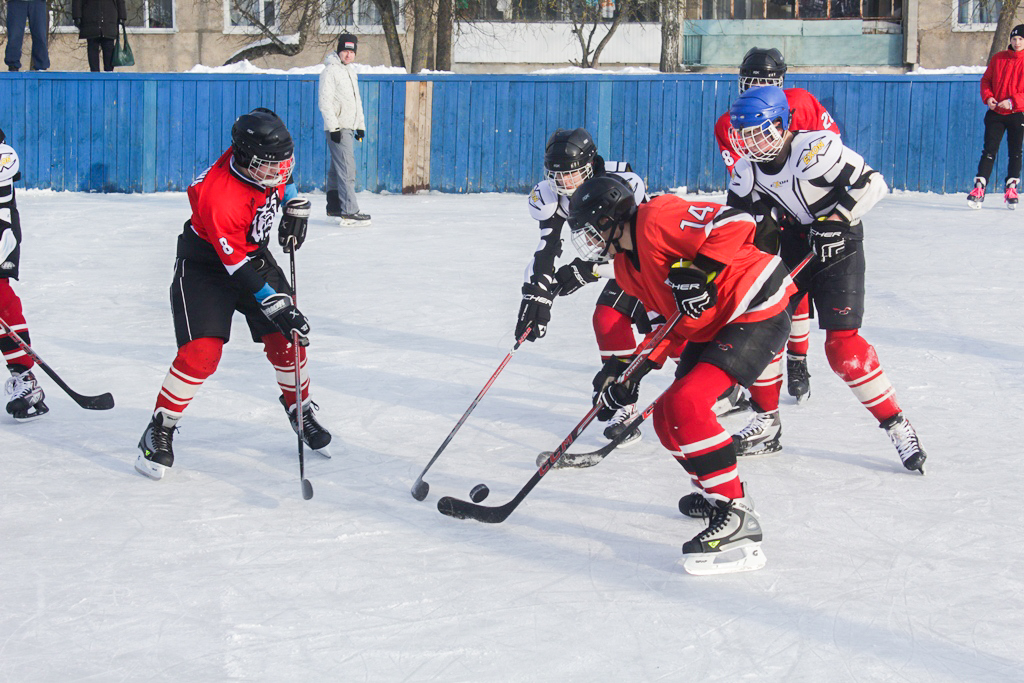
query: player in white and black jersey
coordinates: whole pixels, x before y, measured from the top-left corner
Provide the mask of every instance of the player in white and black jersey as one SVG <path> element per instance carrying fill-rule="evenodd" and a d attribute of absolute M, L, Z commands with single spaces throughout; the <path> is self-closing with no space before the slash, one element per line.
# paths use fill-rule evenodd
<path fill-rule="evenodd" d="M 6 141 L 4 132 L 0 129 L 0 316 L 11 330 L 27 344 L 31 344 L 31 338 L 20 299 L 11 286 L 10 281 L 18 279 L 19 273 L 21 234 L 20 218 L 16 202 L 14 182 L 20 179 L 20 160 L 16 151 Z M 0 351 L 11 375 L 4 384 L 4 396 L 6 403 L 6 412 L 19 422 L 31 421 L 49 412 L 44 400 L 44 394 L 31 369 L 36 362 L 0 327 Z"/>
<path fill-rule="evenodd" d="M 594 379 L 595 396 L 624 371 L 636 350 L 637 341 L 633 327 L 643 336 L 664 319 L 660 316 L 648 313 L 639 300 L 624 293 L 616 283 L 610 264 L 597 265 L 578 259 L 556 268 L 556 261 L 562 255 L 563 227 L 567 217 L 570 197 L 589 177 L 612 174 L 622 178 L 632 188 L 637 206 L 648 199 L 645 182 L 626 162 L 606 161 L 598 153 L 592 137 L 585 128 L 557 129 L 546 143 L 544 161 L 545 179 L 534 186 L 529 196 L 530 216 L 538 221 L 541 233 L 540 242 L 525 270 L 521 304 L 515 333 L 518 340 L 530 328 L 527 340 L 532 341 L 545 336 L 554 296 L 571 294 L 583 286 L 604 277 L 608 281 L 597 301 L 592 323 L 604 366 Z M 634 404 L 615 411 L 605 411 L 597 417 L 609 423 L 604 432 L 606 438 L 613 439 L 629 425 L 637 414 Z M 724 412 L 746 408 L 746 403 L 739 391 L 733 391 L 721 401 L 717 411 Z M 641 437 L 635 429 L 622 443 L 627 443 Z M 679 351 L 673 348 L 672 355 L 677 356 Z"/>
<path fill-rule="evenodd" d="M 817 314 L 820 328 L 826 331 L 825 352 L 830 365 L 887 432 L 907 469 L 922 471 L 926 455 L 912 426 L 903 414 L 874 349 L 859 333 L 864 314 L 865 272 L 863 216 L 888 192 L 883 176 L 869 166 L 859 154 L 844 145 L 838 135 L 829 131 L 793 132 L 788 129 L 789 106 L 784 92 L 774 85 L 748 89 L 730 108 L 732 144 L 745 157 L 734 168 L 726 203 L 744 209 L 761 200 L 788 213 L 796 223 L 783 229 L 780 255 L 791 269 L 808 254 L 808 243 L 815 257 L 796 278 L 801 294 L 809 297 Z M 737 436 L 742 455 L 780 450 L 781 425 L 778 409 L 779 384 L 753 385 L 750 396 L 759 413 Z"/>

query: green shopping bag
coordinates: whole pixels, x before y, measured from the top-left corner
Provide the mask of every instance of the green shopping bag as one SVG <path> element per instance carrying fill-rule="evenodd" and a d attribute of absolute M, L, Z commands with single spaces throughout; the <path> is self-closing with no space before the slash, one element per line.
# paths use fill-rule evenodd
<path fill-rule="evenodd" d="M 119 67 L 134 66 L 135 62 L 132 50 L 128 42 L 126 27 L 123 21 L 120 25 L 123 36 L 123 48 L 122 45 L 122 36 L 119 36 L 115 44 L 112 61 L 114 67 Z"/>

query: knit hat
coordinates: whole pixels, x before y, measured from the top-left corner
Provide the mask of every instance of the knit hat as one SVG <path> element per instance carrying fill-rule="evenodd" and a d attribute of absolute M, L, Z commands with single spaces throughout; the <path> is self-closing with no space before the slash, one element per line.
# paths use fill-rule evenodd
<path fill-rule="evenodd" d="M 357 53 L 358 38 L 354 35 L 350 34 L 340 34 L 338 41 L 337 52 L 341 52 L 346 50 L 350 50 Z M 1022 25 L 1020 29 L 1024 30 L 1024 25 Z"/>
<path fill-rule="evenodd" d="M 1024 24 L 1017 24 L 1012 30 L 1010 34 L 1010 38 L 1015 36 L 1020 37 L 1024 37 Z"/>

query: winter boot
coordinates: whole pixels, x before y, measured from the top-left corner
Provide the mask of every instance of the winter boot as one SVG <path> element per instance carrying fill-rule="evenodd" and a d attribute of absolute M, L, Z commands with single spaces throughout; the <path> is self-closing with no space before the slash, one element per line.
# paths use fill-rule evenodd
<path fill-rule="evenodd" d="M 354 226 L 361 227 L 370 226 L 372 223 L 370 215 L 360 212 L 352 214 L 339 214 L 339 224 L 343 226 Z"/>
<path fill-rule="evenodd" d="M 327 447 L 331 442 L 333 436 L 317 420 L 314 414 L 314 410 L 319 410 L 319 405 L 307 399 L 302 410 L 303 420 L 303 441 L 311 449 L 326 457 L 331 457 Z M 287 414 L 294 432 L 298 433 L 295 406 L 289 407 L 284 395 L 278 397 Z"/>
<path fill-rule="evenodd" d="M 632 428 L 632 424 L 638 415 L 634 404 L 618 409 L 608 423 L 603 433 L 606 439 L 613 440 L 628 429 L 629 432 L 622 440 L 619 444 L 620 447 L 640 440 L 642 436 L 638 426 Z"/>
<path fill-rule="evenodd" d="M 985 196 L 985 191 L 987 182 L 986 179 L 977 176 L 974 181 L 975 183 L 974 187 L 967 196 L 968 205 L 973 209 L 980 209 Z"/>
<path fill-rule="evenodd" d="M 38 418 L 47 413 L 48 409 L 44 402 L 44 392 L 38 385 L 36 378 L 30 370 L 22 371 L 11 369 L 11 377 L 6 381 L 4 389 L 8 399 L 6 406 L 7 413 L 11 415 L 17 422 L 27 422 Z"/>
<path fill-rule="evenodd" d="M 173 465 L 174 458 L 173 449 L 173 434 L 176 429 L 176 419 L 171 419 L 165 412 L 157 411 L 139 441 L 138 446 L 141 452 L 137 458 L 135 465 L 136 471 L 155 480 L 159 480 L 163 478 L 165 471 Z"/>
<path fill-rule="evenodd" d="M 924 472 L 923 466 L 927 456 L 920 444 L 915 430 L 908 420 L 900 412 L 898 414 L 882 422 L 879 427 L 885 429 L 891 441 L 896 448 L 905 468 L 912 471 L 917 469 L 923 476 Z"/>
<path fill-rule="evenodd" d="M 326 212 L 328 217 L 336 217 L 340 218 L 342 215 L 339 191 L 327 191 L 327 205 Z"/>
<path fill-rule="evenodd" d="M 718 417 L 722 417 L 746 411 L 750 409 L 750 403 L 743 389 L 740 385 L 733 385 L 728 391 L 718 398 L 713 406 L 713 411 Z"/>
<path fill-rule="evenodd" d="M 781 421 L 778 410 L 768 412 L 762 412 L 756 413 L 753 419 L 739 432 L 732 437 L 737 449 L 737 455 L 746 457 L 772 453 L 780 451 L 782 447 L 780 443 L 781 431 Z"/>
<path fill-rule="evenodd" d="M 1018 202 L 1018 192 L 1017 188 L 1019 183 L 1019 178 L 1009 178 L 1006 182 L 1004 197 L 1004 201 L 1008 209 L 1015 210 Z"/>
<path fill-rule="evenodd" d="M 807 363 L 806 354 L 787 352 L 787 388 L 789 395 L 795 398 L 798 403 L 803 403 L 809 398 L 810 394 L 809 378 L 810 374 L 808 370 Z"/>
<path fill-rule="evenodd" d="M 695 575 L 719 574 L 758 570 L 765 566 L 765 557 L 761 549 L 763 535 L 759 520 L 748 498 L 727 499 L 716 494 L 707 494 L 712 500 L 713 508 L 707 529 L 683 544 L 684 570 Z"/>

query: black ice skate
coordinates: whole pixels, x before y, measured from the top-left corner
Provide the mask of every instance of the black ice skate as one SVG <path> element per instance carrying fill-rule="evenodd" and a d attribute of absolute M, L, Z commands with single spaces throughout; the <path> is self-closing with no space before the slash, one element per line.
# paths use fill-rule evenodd
<path fill-rule="evenodd" d="M 768 454 L 780 451 L 782 447 L 780 442 L 781 432 L 781 422 L 778 410 L 768 412 L 762 412 L 756 413 L 753 419 L 739 432 L 732 437 L 737 449 L 737 456 L 747 457 Z"/>
<path fill-rule="evenodd" d="M 332 436 L 316 419 L 313 411 L 319 409 L 318 405 L 307 399 L 302 411 L 303 417 L 303 442 L 311 449 L 325 457 L 330 458 L 331 454 L 327 447 L 332 442 Z M 286 410 L 293 431 L 298 432 L 294 406 L 290 408 L 283 394 L 279 399 L 282 405 Z"/>
<path fill-rule="evenodd" d="M 138 446 L 141 452 L 137 458 L 135 465 L 136 471 L 154 480 L 162 479 L 166 470 L 173 465 L 174 457 L 172 444 L 176 421 L 171 419 L 164 412 L 156 412 L 140 439 Z"/>
<path fill-rule="evenodd" d="M 629 434 L 623 438 L 619 445 L 621 447 L 638 441 L 643 437 L 638 427 L 631 426 L 637 416 L 635 405 L 630 405 L 619 409 L 608 422 L 608 426 L 604 429 L 603 434 L 606 439 L 613 440 L 626 430 L 630 430 Z"/>
<path fill-rule="evenodd" d="M 698 575 L 721 574 L 757 570 L 763 568 L 766 562 L 761 546 L 763 536 L 758 517 L 748 498 L 727 499 L 715 494 L 708 494 L 712 499 L 714 508 L 710 518 L 708 528 L 683 545 L 684 569 L 687 573 Z"/>
<path fill-rule="evenodd" d="M 804 403 L 810 396 L 810 387 L 809 382 L 810 374 L 808 370 L 806 354 L 787 352 L 787 388 L 789 395 L 795 398 L 798 404 Z"/>
<path fill-rule="evenodd" d="M 681 513 L 688 517 L 696 519 L 708 519 L 716 508 L 701 492 L 693 492 L 680 498 L 678 505 Z"/>
<path fill-rule="evenodd" d="M 905 468 L 912 471 L 917 470 L 923 475 L 924 471 L 923 466 L 927 456 L 920 444 L 916 432 L 911 424 L 902 414 L 900 413 L 879 424 L 881 428 L 885 429 L 891 441 L 896 448 Z"/>
<path fill-rule="evenodd" d="M 730 389 L 717 399 L 712 408 L 717 417 L 721 417 L 747 411 L 752 407 L 743 389 L 739 385 L 735 385 Z"/>
<path fill-rule="evenodd" d="M 48 409 L 43 400 L 44 394 L 32 372 L 28 370 L 22 372 L 12 369 L 10 378 L 6 381 L 4 389 L 8 399 L 6 410 L 17 422 L 27 422 L 38 418 L 47 413 Z"/>

